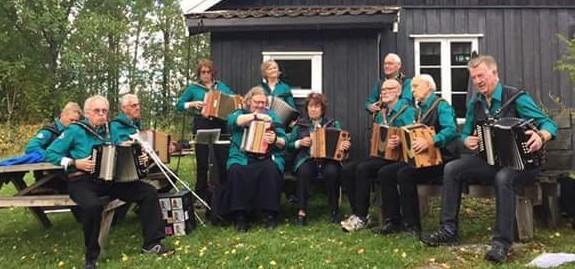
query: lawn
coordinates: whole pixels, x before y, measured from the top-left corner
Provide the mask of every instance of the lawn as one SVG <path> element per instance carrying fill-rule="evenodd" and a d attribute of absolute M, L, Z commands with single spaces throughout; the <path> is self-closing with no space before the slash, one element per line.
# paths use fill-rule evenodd
<path fill-rule="evenodd" d="M 253 227 L 246 233 L 240 235 L 231 227 L 199 227 L 188 236 L 168 238 L 167 242 L 178 250 L 173 257 L 154 257 L 140 254 L 141 234 L 139 222 L 134 213 L 130 212 L 126 219 L 112 228 L 103 254 L 99 262 L 100 268 L 489 268 L 494 266 L 482 260 L 490 235 L 490 228 L 493 222 L 494 203 L 490 200 L 466 199 L 461 212 L 461 235 L 462 245 L 455 247 L 427 248 L 409 235 L 377 236 L 366 230 L 355 233 L 344 233 L 337 225 L 329 224 L 324 195 L 318 194 L 312 198 L 309 225 L 304 228 L 293 226 L 293 218 L 296 212 L 295 208 L 284 200 L 282 204 L 282 223 L 276 230 L 267 230 L 259 226 Z M 54 225 L 51 229 L 43 229 L 28 210 L 18 209 L 0 209 L 0 268 L 83 268 L 83 241 L 80 226 L 68 212 L 49 215 Z M 525 264 L 542 252 L 575 252 L 575 231 L 564 225 L 555 231 L 537 226 L 535 239 L 528 243 L 515 245 L 510 262 L 500 268 L 523 268 Z M 429 231 L 437 228 L 438 210 L 436 202 L 433 210 L 424 220 L 424 230 Z M 190 157 L 182 158 L 180 176 L 190 181 L 194 176 L 191 168 L 193 164 Z M 3 195 L 16 193 L 12 185 L 5 185 L 0 191 Z M 343 213 L 349 214 L 348 202 L 343 200 Z M 560 268 L 575 268 L 573 265 Z"/>

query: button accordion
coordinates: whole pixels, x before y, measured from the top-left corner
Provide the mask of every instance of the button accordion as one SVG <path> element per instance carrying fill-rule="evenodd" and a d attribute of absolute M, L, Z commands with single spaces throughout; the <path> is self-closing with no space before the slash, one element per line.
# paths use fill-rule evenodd
<path fill-rule="evenodd" d="M 387 125 L 382 125 L 374 123 L 372 127 L 372 131 L 370 147 L 370 156 L 382 158 L 386 160 L 396 161 L 400 161 L 402 158 L 402 151 L 401 147 L 393 148 L 387 148 L 387 144 L 388 140 L 391 136 L 396 135 L 400 138 L 400 128 L 395 127 L 391 127 Z"/>
<path fill-rule="evenodd" d="M 433 136 L 435 135 L 435 131 L 433 127 L 430 127 L 423 124 L 415 124 L 401 127 L 400 137 L 402 146 L 402 155 L 403 161 L 416 168 L 421 168 L 439 165 L 442 164 L 442 156 L 440 150 L 433 145 Z M 416 153 L 413 149 L 413 142 L 418 138 L 422 138 L 426 140 L 430 146 L 424 152 Z"/>
<path fill-rule="evenodd" d="M 351 139 L 350 135 L 348 131 L 340 130 L 333 128 L 322 127 L 316 129 L 310 133 L 310 135 L 312 142 L 310 149 L 310 154 L 312 158 L 325 159 L 330 159 L 338 161 L 343 161 L 347 157 L 347 153 L 341 149 L 341 145 L 344 141 L 348 141 Z"/>
<path fill-rule="evenodd" d="M 223 120 L 227 120 L 228 115 L 234 111 L 242 108 L 242 104 L 243 98 L 238 95 L 227 95 L 219 91 L 215 90 L 211 90 L 205 94 L 204 99 L 204 106 L 201 111 L 201 116 L 208 118 L 217 118 Z"/>
<path fill-rule="evenodd" d="M 101 144 L 102 145 L 95 146 L 92 153 L 92 160 L 95 160 L 96 165 L 95 168 L 94 173 L 97 178 L 104 181 L 113 182 L 128 182 L 138 180 L 144 176 L 145 174 L 146 167 L 140 164 L 139 157 L 142 153 L 140 145 L 123 146 L 119 145 Z"/>
<path fill-rule="evenodd" d="M 271 122 L 258 120 L 254 120 L 250 122 L 249 127 L 245 128 L 243 133 L 240 147 L 242 151 L 254 154 L 263 155 L 268 154 L 269 144 L 265 142 L 264 138 L 264 134 L 269 130 L 271 130 L 272 124 Z"/>
<path fill-rule="evenodd" d="M 530 136 L 525 133 L 529 130 L 537 131 L 536 127 L 532 124 L 532 120 L 526 120 L 518 118 L 502 118 L 497 120 L 479 122 L 476 126 L 476 131 L 479 138 L 479 143 L 478 148 L 479 154 L 488 164 L 503 167 L 508 167 L 517 170 L 523 170 L 541 166 L 545 160 L 544 150 L 540 150 L 536 152 L 530 153 L 527 144 Z"/>
<path fill-rule="evenodd" d="M 289 124 L 297 119 L 300 113 L 294 108 L 289 105 L 289 104 L 279 97 L 273 96 L 268 96 L 268 101 L 269 109 L 275 112 L 279 117 L 284 127 L 288 126 Z"/>

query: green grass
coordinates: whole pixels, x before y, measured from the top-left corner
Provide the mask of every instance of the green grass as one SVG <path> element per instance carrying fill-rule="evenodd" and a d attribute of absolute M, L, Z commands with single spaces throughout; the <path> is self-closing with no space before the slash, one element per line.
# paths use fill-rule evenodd
<path fill-rule="evenodd" d="M 313 197 L 309 214 L 309 225 L 304 228 L 293 226 L 293 219 L 296 212 L 295 208 L 283 201 L 282 223 L 277 229 L 270 231 L 258 226 L 252 227 L 246 234 L 239 234 L 231 227 L 199 227 L 188 236 L 168 238 L 167 243 L 177 248 L 177 254 L 171 257 L 154 257 L 140 254 L 141 234 L 139 222 L 134 213 L 130 213 L 124 221 L 112 228 L 99 263 L 101 268 L 490 268 L 495 266 L 483 261 L 483 245 L 489 242 L 490 228 L 493 224 L 494 202 L 490 200 L 466 199 L 461 212 L 461 237 L 463 245 L 451 248 L 446 247 L 432 248 L 426 247 L 408 235 L 375 236 L 368 230 L 352 233 L 344 233 L 338 226 L 328 223 L 325 195 L 319 194 Z M 80 226 L 69 213 L 50 214 L 54 227 L 45 230 L 27 209 L 0 209 L 0 268 L 81 268 L 83 264 L 83 241 Z M 575 252 L 575 232 L 564 225 L 556 230 L 537 227 L 535 239 L 531 243 L 517 245 L 510 262 L 500 268 L 523 268 L 525 264 L 542 252 Z M 437 228 L 438 209 L 436 201 L 432 211 L 424 220 L 424 229 L 430 231 Z M 182 160 L 180 175 L 187 180 L 193 179 L 191 157 Z M 4 185 L 0 192 L 3 196 L 16 193 L 12 185 Z M 344 200 L 343 213 L 349 213 L 348 203 Z M 575 268 L 573 265 L 560 268 Z"/>

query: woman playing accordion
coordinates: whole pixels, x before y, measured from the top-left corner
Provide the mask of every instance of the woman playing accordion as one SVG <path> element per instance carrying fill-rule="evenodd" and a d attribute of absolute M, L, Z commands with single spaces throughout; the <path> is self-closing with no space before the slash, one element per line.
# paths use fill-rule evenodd
<path fill-rule="evenodd" d="M 448 150 L 448 146 L 457 138 L 456 120 L 455 113 L 452 107 L 444 100 L 435 95 L 436 86 L 432 76 L 425 74 L 414 76 L 411 82 L 411 86 L 414 98 L 418 105 L 417 112 L 417 123 L 425 126 L 434 128 L 435 134 L 429 140 L 419 137 L 412 140 L 411 148 L 414 154 L 423 154 L 439 148 L 442 162 L 438 165 L 434 165 L 418 168 L 403 162 L 388 165 L 380 169 L 378 173 L 378 178 L 381 183 L 383 195 L 382 210 L 385 214 L 385 219 L 382 227 L 373 231 L 382 234 L 387 234 L 405 231 L 418 237 L 420 233 L 419 207 L 417 191 L 417 184 L 426 183 L 433 181 L 441 180 L 444 164 L 457 157 L 453 150 Z"/>
<path fill-rule="evenodd" d="M 231 144 L 227 164 L 228 172 L 224 198 L 228 201 L 224 203 L 230 216 L 234 218 L 237 231 L 244 232 L 248 229 L 247 215 L 255 211 L 263 214 L 267 228 L 274 228 L 277 224 L 277 216 L 280 206 L 280 198 L 284 160 L 281 153 L 286 143 L 286 136 L 279 120 L 275 113 L 266 109 L 267 99 L 264 90 L 260 87 L 253 87 L 244 97 L 245 109 L 237 110 L 228 117 L 228 127 L 231 132 Z M 258 128 L 262 126 L 267 126 L 262 130 L 255 130 L 249 128 Z M 256 153 L 262 148 L 267 149 L 264 153 Z"/>
<path fill-rule="evenodd" d="M 185 90 L 176 105 L 178 111 L 192 110 L 194 116 L 193 121 L 193 133 L 196 134 L 199 129 L 220 129 L 222 133 L 227 133 L 225 121 L 215 118 L 210 118 L 202 117 L 200 112 L 205 105 L 204 102 L 205 95 L 211 90 L 216 90 L 231 95 L 235 93 L 231 88 L 221 81 L 215 80 L 216 70 L 212 61 L 207 59 L 201 59 L 198 64 L 196 71 L 196 77 L 200 80 L 197 82 L 192 82 Z M 195 144 L 196 168 L 197 182 L 196 180 L 195 190 L 203 200 L 210 201 L 210 193 L 207 180 L 208 169 L 209 149 L 208 145 L 202 144 Z M 214 145 L 215 161 L 219 171 L 225 171 L 225 165 L 228 152 L 227 145 Z M 220 178 L 219 181 L 224 182 L 225 178 Z M 226 173 L 218 173 L 223 177 Z"/>
<path fill-rule="evenodd" d="M 306 224 L 306 216 L 307 202 L 309 194 L 309 184 L 312 179 L 322 174 L 327 188 L 328 200 L 328 204 L 331 214 L 331 221 L 337 223 L 339 220 L 338 202 L 339 198 L 339 184 L 338 179 L 341 168 L 341 162 L 333 159 L 319 159 L 310 157 L 310 147 L 312 147 L 312 139 L 309 135 L 320 128 L 332 128 L 341 130 L 339 122 L 325 117 L 327 102 L 326 97 L 319 93 L 310 93 L 305 102 L 306 117 L 299 120 L 288 137 L 288 150 L 295 151 L 294 171 L 297 176 L 297 189 L 298 205 L 297 224 L 302 226 Z M 351 144 L 348 140 L 344 140 L 339 143 L 333 143 L 342 148 L 341 151 L 346 151 L 350 148 Z"/>

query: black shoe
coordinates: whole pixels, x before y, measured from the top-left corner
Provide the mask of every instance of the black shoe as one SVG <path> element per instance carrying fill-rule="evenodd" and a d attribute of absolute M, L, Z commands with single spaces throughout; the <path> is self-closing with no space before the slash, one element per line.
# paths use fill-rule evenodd
<path fill-rule="evenodd" d="M 296 225 L 299 226 L 306 226 L 307 224 L 306 216 L 304 215 L 298 215 L 296 221 Z"/>
<path fill-rule="evenodd" d="M 330 218 L 330 222 L 334 224 L 339 224 L 341 220 L 341 217 L 338 210 L 333 210 L 331 213 Z"/>
<path fill-rule="evenodd" d="M 274 229 L 278 226 L 278 222 L 276 217 L 272 214 L 270 214 L 265 217 L 265 228 L 270 229 Z"/>
<path fill-rule="evenodd" d="M 392 234 L 401 232 L 403 229 L 402 225 L 394 223 L 390 221 L 386 221 L 383 226 L 379 227 L 376 227 L 371 231 L 377 234 L 384 235 Z"/>
<path fill-rule="evenodd" d="M 506 261 L 508 253 L 508 248 L 507 248 L 500 244 L 496 243 L 492 244 L 491 249 L 487 252 L 485 256 L 485 260 L 490 261 L 496 263 L 503 263 Z"/>
<path fill-rule="evenodd" d="M 431 234 L 424 236 L 421 237 L 420 240 L 427 245 L 430 246 L 434 247 L 442 245 L 453 245 L 458 243 L 458 238 L 457 234 L 450 234 L 445 231 L 442 229 L 439 230 Z"/>
<path fill-rule="evenodd" d="M 237 231 L 243 233 L 247 232 L 248 228 L 247 222 L 245 217 L 243 216 L 238 216 L 235 221 L 235 227 Z"/>
<path fill-rule="evenodd" d="M 84 269 L 95 269 L 97 268 L 96 264 L 96 260 L 86 260 Z"/>
<path fill-rule="evenodd" d="M 414 226 L 408 225 L 410 226 L 406 226 L 404 229 L 405 232 L 410 235 L 417 238 L 420 238 L 421 234 L 421 229 L 419 227 L 415 226 Z"/>

